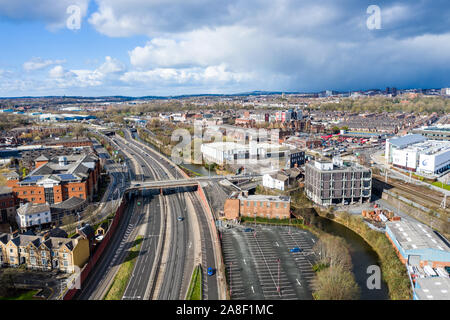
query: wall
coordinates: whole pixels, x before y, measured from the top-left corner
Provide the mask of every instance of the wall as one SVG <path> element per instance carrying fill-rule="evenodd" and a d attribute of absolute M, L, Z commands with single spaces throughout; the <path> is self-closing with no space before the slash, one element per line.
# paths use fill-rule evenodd
<path fill-rule="evenodd" d="M 95 266 L 98 260 L 101 256 L 105 249 L 111 239 L 112 235 L 114 234 L 118 224 L 121 219 L 126 207 L 127 203 L 124 197 L 121 204 L 117 210 L 113 221 L 108 231 L 100 244 L 97 248 L 95 252 L 83 269 L 82 269 L 79 280 L 81 286 L 89 275 L 91 271 Z M 75 289 L 70 289 L 66 291 L 63 297 L 64 300 L 70 300 L 74 297 L 78 290 L 79 289 L 73 288 Z"/>
<path fill-rule="evenodd" d="M 239 199 L 228 199 L 225 201 L 224 208 L 224 214 L 226 219 L 231 220 L 235 219 L 239 217 Z"/>
<path fill-rule="evenodd" d="M 400 211 L 405 212 L 410 216 L 423 223 L 442 233 L 445 237 L 446 236 L 450 235 L 450 224 L 445 222 L 441 220 L 436 217 L 433 217 L 429 214 L 402 201 L 383 191 L 382 199 L 385 200 L 400 210 Z"/>
<path fill-rule="evenodd" d="M 242 205 L 239 213 L 243 216 L 254 217 L 256 211 L 257 216 L 266 218 L 275 219 L 285 219 L 290 217 L 290 204 L 287 202 L 275 202 L 263 201 L 243 200 Z M 279 203 L 279 207 L 277 208 L 275 203 Z M 260 202 L 262 202 L 262 207 L 259 206 Z M 249 202 L 250 206 L 247 206 L 247 202 Z M 284 206 L 286 203 L 286 209 Z"/>

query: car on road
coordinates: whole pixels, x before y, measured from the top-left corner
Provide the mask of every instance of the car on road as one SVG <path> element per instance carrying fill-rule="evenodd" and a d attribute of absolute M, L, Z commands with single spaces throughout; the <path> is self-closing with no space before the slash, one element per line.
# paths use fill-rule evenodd
<path fill-rule="evenodd" d="M 246 228 L 245 227 L 244 232 L 251 232 L 254 230 L 251 228 Z"/>
<path fill-rule="evenodd" d="M 183 221 L 184 219 L 185 218 L 180 216 L 176 219 L 179 221 Z"/>
<path fill-rule="evenodd" d="M 212 267 L 210 267 L 207 269 L 207 273 L 209 277 L 210 276 L 214 275 L 215 271 Z"/>
<path fill-rule="evenodd" d="M 289 250 L 291 251 L 289 252 L 294 253 L 300 252 L 303 250 L 298 247 L 295 247 Z"/>

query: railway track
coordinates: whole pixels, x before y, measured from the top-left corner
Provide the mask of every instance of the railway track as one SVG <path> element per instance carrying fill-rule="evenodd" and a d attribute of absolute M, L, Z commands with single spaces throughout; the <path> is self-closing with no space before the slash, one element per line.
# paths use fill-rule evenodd
<path fill-rule="evenodd" d="M 435 191 L 427 189 L 423 187 L 410 184 L 390 178 L 387 179 L 387 184 L 391 186 L 401 192 L 405 192 L 401 195 L 411 200 L 419 203 L 425 206 L 431 206 L 440 207 L 440 206 L 444 197 L 439 195 Z M 385 184 L 385 177 L 377 175 L 372 176 L 381 182 Z M 447 203 L 447 209 L 449 206 Z"/>

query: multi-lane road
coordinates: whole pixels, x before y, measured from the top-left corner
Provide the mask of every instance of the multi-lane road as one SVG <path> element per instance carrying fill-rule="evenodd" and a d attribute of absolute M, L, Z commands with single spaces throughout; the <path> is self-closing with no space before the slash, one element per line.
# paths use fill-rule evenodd
<path fill-rule="evenodd" d="M 142 195 L 135 195 L 130 202 L 121 224 L 109 245 L 79 296 L 80 299 L 102 299 L 110 286 L 119 267 L 126 257 L 127 250 L 132 244 L 137 235 L 143 236 L 140 253 L 122 299 L 184 299 L 186 294 L 193 269 L 197 263 L 201 262 L 204 272 L 204 299 L 219 299 L 217 276 L 206 276 L 206 269 L 210 267 L 216 269 L 216 260 L 212 235 L 205 211 L 196 193 L 191 189 L 187 188 L 161 195 L 150 191 L 144 191 Z M 131 132 L 124 130 L 125 139 L 118 136 L 107 139 L 127 157 L 131 180 L 140 181 L 169 180 L 180 176 L 178 169 L 168 160 L 152 149 L 133 139 Z"/>

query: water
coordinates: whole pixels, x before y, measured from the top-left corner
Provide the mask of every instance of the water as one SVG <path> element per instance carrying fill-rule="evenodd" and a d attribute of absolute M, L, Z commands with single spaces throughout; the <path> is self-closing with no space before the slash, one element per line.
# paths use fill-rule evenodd
<path fill-rule="evenodd" d="M 204 166 L 195 164 L 183 163 L 181 166 L 193 171 L 204 176 L 208 176 L 209 175 L 209 171 Z M 216 175 L 215 170 L 211 170 L 210 175 L 212 176 Z"/>
<path fill-rule="evenodd" d="M 209 171 L 204 166 L 196 164 L 184 163 L 180 166 L 182 166 L 199 174 L 204 176 L 208 176 L 209 175 Z M 149 143 L 147 143 L 140 139 L 140 137 L 136 134 L 138 133 L 133 133 L 133 136 L 150 147 L 154 150 L 159 152 L 158 148 L 157 148 Z M 210 172 L 211 176 L 216 175 L 215 171 L 213 170 Z"/>
<path fill-rule="evenodd" d="M 357 283 L 360 288 L 360 300 L 385 300 L 389 299 L 389 294 L 387 284 L 383 281 L 381 281 L 381 288 L 370 290 L 367 286 L 367 279 L 373 273 L 367 273 L 367 267 L 374 265 L 380 266 L 379 258 L 376 252 L 367 244 L 363 238 L 353 231 L 338 223 L 328 219 L 318 216 L 311 218 L 311 224 L 324 231 L 327 233 L 344 238 L 348 244 L 353 266 L 353 272 Z"/>

